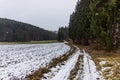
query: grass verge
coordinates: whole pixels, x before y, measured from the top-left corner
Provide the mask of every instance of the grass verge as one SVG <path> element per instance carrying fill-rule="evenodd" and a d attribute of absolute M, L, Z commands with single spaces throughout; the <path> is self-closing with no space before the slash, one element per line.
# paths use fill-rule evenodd
<path fill-rule="evenodd" d="M 89 46 L 80 46 L 81 49 L 85 48 L 84 49 L 88 52 L 89 52 L 93 59 L 96 65 L 98 70 L 101 71 L 103 76 L 105 80 L 120 80 L 120 49 L 109 52 L 101 49 L 102 50 L 96 50 L 93 45 Z"/>
<path fill-rule="evenodd" d="M 8 45 L 13 44 L 44 44 L 48 43 L 46 44 L 51 43 L 57 43 L 59 41 L 55 40 L 48 40 L 44 41 L 36 41 L 24 42 L 0 42 L 1 45 L 5 45 L 10 44 Z"/>

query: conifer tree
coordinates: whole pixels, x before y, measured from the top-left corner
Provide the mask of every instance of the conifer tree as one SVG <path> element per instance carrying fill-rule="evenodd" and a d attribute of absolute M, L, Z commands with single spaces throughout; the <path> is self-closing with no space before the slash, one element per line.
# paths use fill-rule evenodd
<path fill-rule="evenodd" d="M 120 46 L 120 14 L 120 1 L 118 0 L 78 0 L 75 11 L 74 11 L 70 17 L 69 28 L 69 37 L 75 42 L 83 44 L 89 44 L 88 41 L 88 40 L 92 40 L 96 42 L 106 49 L 111 50 L 113 47 L 113 45 L 117 47 Z"/>

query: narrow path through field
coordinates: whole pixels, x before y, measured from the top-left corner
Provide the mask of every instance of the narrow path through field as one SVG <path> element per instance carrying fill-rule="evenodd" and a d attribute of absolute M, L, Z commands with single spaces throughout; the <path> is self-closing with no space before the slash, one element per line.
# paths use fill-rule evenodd
<path fill-rule="evenodd" d="M 73 70 L 72 70 L 70 74 L 69 79 L 65 79 L 68 80 L 104 80 L 100 73 L 100 72 L 97 71 L 96 66 L 94 62 L 89 54 L 90 53 L 85 52 L 85 50 L 84 50 L 80 53 L 83 54 L 79 56 L 78 61 L 75 66 Z"/>
<path fill-rule="evenodd" d="M 84 75 L 83 73 L 83 80 L 103 80 L 103 79 L 100 73 L 97 71 L 96 66 L 94 62 L 89 54 L 84 51 L 86 50 L 83 50 L 84 55 L 83 60 L 84 61 L 83 64 L 84 64 L 83 71 Z"/>
<path fill-rule="evenodd" d="M 84 51 L 86 50 L 80 51 L 80 50 L 77 46 L 69 44 L 69 45 L 71 48 L 71 50 L 67 53 L 69 54 L 65 54 L 59 57 L 54 59 L 49 63 L 48 67 L 44 68 L 43 72 L 41 74 L 43 75 L 38 78 L 35 73 L 35 76 L 34 74 L 29 76 L 28 80 L 34 80 L 32 79 L 37 80 L 103 80 L 102 76 L 101 75 L 97 70 L 94 62 L 89 54 Z"/>
<path fill-rule="evenodd" d="M 54 65 L 51 69 L 50 67 L 50 72 L 46 73 L 42 79 L 43 80 L 103 80 L 102 76 L 101 75 L 96 69 L 95 63 L 94 62 L 89 54 L 84 51 L 86 50 L 84 50 L 81 52 L 79 48 L 76 46 L 74 46 L 76 49 L 70 57 L 65 61 L 58 63 L 55 67 Z"/>
<path fill-rule="evenodd" d="M 70 72 L 74 67 L 76 63 L 79 56 L 80 56 L 80 52 L 79 49 L 77 49 L 71 54 L 73 55 L 70 55 L 68 59 L 60 63 L 59 63 L 55 66 L 50 69 L 50 72 L 44 75 L 44 79 L 43 77 L 42 80 L 67 80 L 70 74 Z"/>

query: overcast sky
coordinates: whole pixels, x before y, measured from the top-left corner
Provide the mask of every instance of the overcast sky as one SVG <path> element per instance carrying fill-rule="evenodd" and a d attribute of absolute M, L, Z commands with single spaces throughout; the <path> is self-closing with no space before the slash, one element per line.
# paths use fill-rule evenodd
<path fill-rule="evenodd" d="M 69 17 L 70 15 L 74 10 L 77 0 L 0 0 L 0 17 L 2 18 L 6 18 L 13 19 L 15 20 L 24 22 L 32 24 L 36 26 L 50 30 L 56 30 L 60 27 L 63 26 L 68 25 L 69 21 Z"/>

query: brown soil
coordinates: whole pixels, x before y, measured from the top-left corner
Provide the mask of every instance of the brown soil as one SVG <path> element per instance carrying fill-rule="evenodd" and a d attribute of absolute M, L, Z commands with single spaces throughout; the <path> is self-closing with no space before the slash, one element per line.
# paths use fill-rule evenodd
<path fill-rule="evenodd" d="M 75 65 L 75 66 L 70 73 L 69 78 L 69 80 L 75 80 L 76 77 L 78 73 L 79 70 L 80 72 L 79 76 L 80 75 L 79 77 L 81 78 L 83 71 L 83 63 L 82 65 L 83 61 L 83 55 L 80 55 L 78 59 L 76 64 Z"/>

